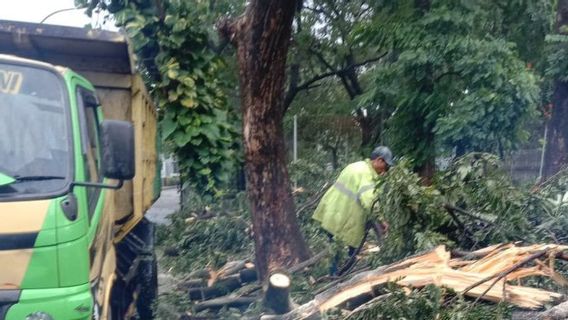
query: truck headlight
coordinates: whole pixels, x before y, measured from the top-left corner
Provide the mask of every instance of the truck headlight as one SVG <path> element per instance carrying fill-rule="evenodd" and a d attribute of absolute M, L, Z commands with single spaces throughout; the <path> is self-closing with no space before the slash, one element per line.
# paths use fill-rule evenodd
<path fill-rule="evenodd" d="M 54 320 L 54 318 L 50 315 L 48 313 L 42 312 L 36 312 L 32 313 L 27 316 L 26 316 L 25 320 Z"/>

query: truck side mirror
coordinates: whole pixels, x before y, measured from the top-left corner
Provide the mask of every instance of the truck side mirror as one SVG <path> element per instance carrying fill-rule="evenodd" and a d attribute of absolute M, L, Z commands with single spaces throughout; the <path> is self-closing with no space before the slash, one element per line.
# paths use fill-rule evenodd
<path fill-rule="evenodd" d="M 104 120 L 101 124 L 101 139 L 102 153 L 101 168 L 103 176 L 107 178 L 121 180 L 127 180 L 132 179 L 135 175 L 135 162 L 134 139 L 134 132 L 133 125 L 127 121 L 109 120 Z"/>

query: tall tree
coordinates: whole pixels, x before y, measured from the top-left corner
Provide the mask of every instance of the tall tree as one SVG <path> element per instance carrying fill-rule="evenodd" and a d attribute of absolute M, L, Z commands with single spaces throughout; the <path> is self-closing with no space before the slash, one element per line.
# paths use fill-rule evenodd
<path fill-rule="evenodd" d="M 316 0 L 305 2 L 300 13 L 296 15 L 294 38 L 294 45 L 291 51 L 291 60 L 289 64 L 289 83 L 285 101 L 286 108 L 291 104 L 299 92 L 311 89 L 322 84 L 322 80 L 333 77 L 337 79 L 351 100 L 355 99 L 367 90 L 361 80 L 361 76 L 364 70 L 379 62 L 387 53 L 380 47 L 361 40 L 360 35 L 362 29 L 372 21 L 376 12 L 374 8 L 375 0 Z M 375 135 L 378 118 L 370 107 L 365 112 L 353 102 L 351 107 L 355 122 L 360 126 L 363 147 L 374 143 L 376 139 Z"/>
<path fill-rule="evenodd" d="M 255 236 L 256 260 L 261 279 L 272 269 L 287 266 L 307 258 L 309 253 L 296 219 L 293 199 L 291 194 L 283 133 L 284 99 L 283 92 L 285 81 L 286 62 L 292 27 L 292 21 L 299 1 L 253 0 L 248 5 L 243 16 L 233 21 L 226 20 L 220 27 L 220 32 L 226 37 L 233 40 L 237 48 L 237 56 L 239 64 L 240 83 L 247 186 L 247 191 L 253 219 L 253 229 Z"/>
<path fill-rule="evenodd" d="M 534 115 L 538 101 L 538 89 L 536 78 L 519 57 L 514 44 L 494 30 L 498 24 L 492 17 L 491 1 L 468 2 L 464 1 L 420 1 L 408 0 L 395 2 L 378 9 L 377 22 L 369 32 L 376 42 L 387 42 L 390 48 L 390 55 L 384 64 L 375 70 L 375 85 L 370 93 L 376 103 L 393 110 L 387 122 L 387 136 L 396 153 L 411 157 L 426 183 L 433 177 L 435 160 L 440 151 L 461 153 L 469 151 L 484 151 L 502 153 L 511 148 L 526 135 L 523 129 L 524 122 Z"/>
<path fill-rule="evenodd" d="M 552 100 L 552 115 L 548 125 L 549 132 L 546 143 L 545 164 L 544 177 L 549 177 L 553 175 L 568 164 L 568 57 L 568 0 L 558 0 L 555 30 L 556 35 L 550 37 L 550 41 L 553 42 L 552 49 L 554 50 L 549 59 L 550 65 L 548 75 L 555 78 Z"/>
<path fill-rule="evenodd" d="M 111 11 L 119 25 L 125 27 L 134 44 L 143 67 L 153 74 L 153 92 L 164 115 L 162 124 L 165 136 L 172 140 L 183 155 L 180 159 L 182 168 L 188 168 L 188 174 L 200 177 L 207 188 L 214 188 L 219 176 L 227 175 L 223 164 L 231 154 L 227 147 L 231 145 L 231 132 L 227 125 L 226 102 L 220 86 L 219 71 L 223 64 L 214 53 L 223 47 L 211 45 L 207 22 L 212 22 L 210 10 L 219 4 L 228 14 L 236 9 L 230 2 L 164 1 L 78 0 L 90 10 L 102 9 Z M 283 132 L 285 68 L 294 15 L 298 7 L 299 1 L 256 0 L 249 1 L 243 15 L 235 20 L 225 19 L 218 24 L 224 42 L 231 41 L 236 45 L 239 73 L 247 188 L 251 211 L 256 248 L 256 261 L 261 279 L 272 269 L 289 266 L 309 257 L 309 252 L 298 225 L 288 175 Z"/>

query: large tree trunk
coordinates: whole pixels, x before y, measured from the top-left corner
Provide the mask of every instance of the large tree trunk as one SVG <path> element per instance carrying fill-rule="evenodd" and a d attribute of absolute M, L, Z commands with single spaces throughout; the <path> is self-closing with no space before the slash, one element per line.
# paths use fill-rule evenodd
<path fill-rule="evenodd" d="M 553 103 L 552 116 L 548 125 L 549 132 L 546 143 L 544 177 L 549 177 L 555 174 L 568 163 L 568 82 L 557 80 L 555 84 L 555 88 L 553 96 Z M 558 4 L 556 32 L 560 34 L 568 34 L 563 28 L 568 28 L 568 0 L 559 0 Z"/>
<path fill-rule="evenodd" d="M 283 132 L 285 67 L 291 32 L 291 24 L 298 1 L 262 0 L 254 0 L 249 3 L 244 16 L 237 22 L 235 31 L 240 75 L 241 102 L 243 110 L 243 133 L 245 154 L 247 189 L 252 215 L 256 254 L 256 263 L 261 279 L 265 278 L 270 270 L 290 266 L 309 257 L 308 249 L 297 223 L 289 181 Z"/>

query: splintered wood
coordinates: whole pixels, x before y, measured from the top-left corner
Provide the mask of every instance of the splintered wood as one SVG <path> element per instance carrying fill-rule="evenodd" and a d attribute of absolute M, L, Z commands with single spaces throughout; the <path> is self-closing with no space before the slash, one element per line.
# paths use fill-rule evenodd
<path fill-rule="evenodd" d="M 429 252 L 409 258 L 399 262 L 357 275 L 345 282 L 316 296 L 310 304 L 302 307 L 321 312 L 343 304 L 353 298 L 373 291 L 376 286 L 389 282 L 411 288 L 420 288 L 431 284 L 452 289 L 456 292 L 479 299 L 495 302 L 506 301 L 519 307 L 529 309 L 539 309 L 545 304 L 562 298 L 561 294 L 540 289 L 518 285 L 521 279 L 533 276 L 543 276 L 548 277 L 562 284 L 567 282 L 554 269 L 554 259 L 561 252 L 568 249 L 568 246 L 550 245 L 517 246 L 513 244 L 494 246 L 470 253 L 460 258 L 451 259 L 451 253 L 442 245 Z"/>

